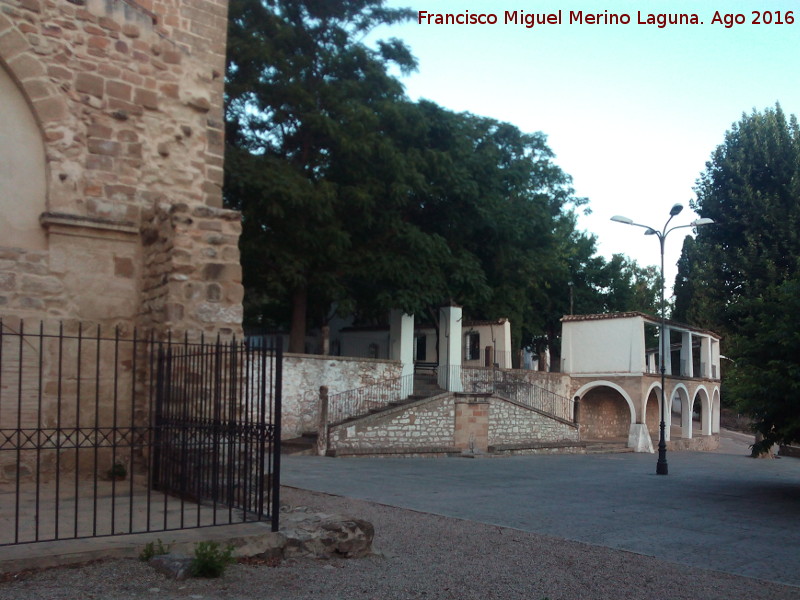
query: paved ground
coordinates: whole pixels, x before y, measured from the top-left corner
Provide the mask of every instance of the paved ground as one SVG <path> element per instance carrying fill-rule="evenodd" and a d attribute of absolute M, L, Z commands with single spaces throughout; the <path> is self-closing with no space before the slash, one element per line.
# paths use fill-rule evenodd
<path fill-rule="evenodd" d="M 674 562 L 800 586 L 800 460 L 788 458 L 755 460 L 747 457 L 747 446 L 733 434 L 726 434 L 719 453 L 668 452 L 669 476 L 655 476 L 656 456 L 648 454 L 568 455 L 467 459 L 339 459 L 308 457 L 283 457 L 282 482 L 286 485 L 513 528 L 644 554 Z"/>

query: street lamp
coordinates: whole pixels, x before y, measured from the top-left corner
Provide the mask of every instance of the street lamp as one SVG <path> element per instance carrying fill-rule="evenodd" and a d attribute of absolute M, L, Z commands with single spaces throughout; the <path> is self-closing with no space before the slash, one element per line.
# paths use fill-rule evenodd
<path fill-rule="evenodd" d="M 675 229 L 713 224 L 713 220 L 709 218 L 700 218 L 687 225 L 680 225 L 667 229 L 671 220 L 683 210 L 683 206 L 675 203 L 670 210 L 669 217 L 661 231 L 649 226 L 636 223 L 631 219 L 626 217 L 617 215 L 612 217 L 611 221 L 646 228 L 645 235 L 657 235 L 660 244 L 661 272 L 661 322 L 660 333 L 661 343 L 660 362 L 662 399 L 661 408 L 660 435 L 658 447 L 659 451 L 656 473 L 662 475 L 668 475 L 668 465 L 666 457 L 665 424 L 666 399 L 665 390 L 665 353 L 668 351 L 666 337 L 665 277 L 664 272 L 664 254 L 665 240 L 668 234 Z"/>

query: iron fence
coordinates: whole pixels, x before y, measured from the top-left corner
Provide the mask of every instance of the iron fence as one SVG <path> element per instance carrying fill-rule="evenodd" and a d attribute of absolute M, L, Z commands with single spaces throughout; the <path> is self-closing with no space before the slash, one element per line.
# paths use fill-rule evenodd
<path fill-rule="evenodd" d="M 277 530 L 280 454 L 281 349 L 252 348 L 235 340 L 157 340 L 154 335 L 116 329 L 106 336 L 101 328 L 69 323 L 27 329 L 24 321 L 0 320 L 0 545 L 117 535 L 266 520 Z"/>
<path fill-rule="evenodd" d="M 494 393 L 529 407 L 564 420 L 572 421 L 574 413 L 573 398 L 563 396 L 533 382 L 529 378 L 534 377 L 536 372 L 517 370 L 505 370 L 485 368 L 454 367 L 455 372 L 451 377 L 460 377 L 460 381 L 463 391 L 469 393 Z"/>
<path fill-rule="evenodd" d="M 328 399 L 328 424 L 338 423 L 349 418 L 367 414 L 372 410 L 385 408 L 394 402 L 398 402 L 407 398 L 413 392 L 414 378 L 413 374 L 391 379 L 336 394 L 331 394 Z"/>

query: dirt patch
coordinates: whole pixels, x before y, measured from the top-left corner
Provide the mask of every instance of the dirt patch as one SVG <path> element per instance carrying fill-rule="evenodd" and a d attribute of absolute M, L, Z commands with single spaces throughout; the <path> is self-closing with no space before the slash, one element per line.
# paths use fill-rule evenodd
<path fill-rule="evenodd" d="M 723 428 L 744 433 L 753 434 L 753 421 L 750 417 L 737 412 L 735 409 L 727 408 L 722 408 L 720 414 L 720 426 Z"/>

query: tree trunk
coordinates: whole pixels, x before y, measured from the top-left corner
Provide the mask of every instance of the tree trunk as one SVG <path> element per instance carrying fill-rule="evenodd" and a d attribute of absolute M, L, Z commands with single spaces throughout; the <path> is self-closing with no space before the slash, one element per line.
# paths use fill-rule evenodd
<path fill-rule="evenodd" d="M 306 328 L 307 314 L 307 304 L 308 294 L 306 286 L 302 286 L 294 291 L 292 298 L 292 320 L 291 325 L 289 347 L 288 351 L 291 353 L 305 353 L 305 347 Z"/>

